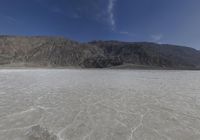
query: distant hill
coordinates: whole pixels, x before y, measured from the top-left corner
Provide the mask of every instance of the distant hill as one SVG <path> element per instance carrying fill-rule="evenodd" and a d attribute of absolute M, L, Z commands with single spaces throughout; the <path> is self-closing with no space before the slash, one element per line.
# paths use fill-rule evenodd
<path fill-rule="evenodd" d="M 172 45 L 160 44 L 144 42 L 140 42 L 132 43 L 128 42 L 110 41 L 95 41 L 87 43 L 81 43 L 60 37 L 43 37 L 39 36 L 33 37 L 7 36 L 0 36 L 0 66 L 33 67 L 66 67 L 89 68 L 144 68 L 155 68 L 178 69 L 200 69 L 200 52 L 192 48 Z"/>

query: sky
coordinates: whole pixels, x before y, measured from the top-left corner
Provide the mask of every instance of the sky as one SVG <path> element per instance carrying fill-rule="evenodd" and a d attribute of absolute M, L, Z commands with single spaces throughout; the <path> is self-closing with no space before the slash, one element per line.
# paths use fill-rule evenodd
<path fill-rule="evenodd" d="M 0 0 L 0 35 L 20 35 L 33 36 L 37 35 L 58 36 L 63 36 L 67 38 L 83 42 L 95 40 L 116 40 L 132 42 L 141 41 L 155 42 L 157 43 L 182 45 L 200 49 L 200 0 Z"/>

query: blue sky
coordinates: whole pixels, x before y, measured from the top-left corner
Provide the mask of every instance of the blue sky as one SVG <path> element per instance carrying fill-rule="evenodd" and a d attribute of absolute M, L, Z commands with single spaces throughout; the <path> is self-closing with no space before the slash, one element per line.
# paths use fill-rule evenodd
<path fill-rule="evenodd" d="M 136 41 L 149 41 L 161 43 L 184 45 L 200 49 L 200 0 L 0 0 L 0 34 L 5 35 L 38 35 L 61 36 L 80 41 L 103 40 L 118 40 L 135 42 Z"/>

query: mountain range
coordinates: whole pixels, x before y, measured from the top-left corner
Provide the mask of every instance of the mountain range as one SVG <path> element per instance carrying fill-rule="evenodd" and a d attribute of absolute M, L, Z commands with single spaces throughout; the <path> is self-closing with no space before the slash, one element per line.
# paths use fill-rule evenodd
<path fill-rule="evenodd" d="M 200 51 L 192 48 L 181 46 L 165 44 L 160 44 L 148 42 L 132 42 L 110 41 L 95 41 L 84 43 L 82 43 L 61 37 L 35 36 L 28 37 L 22 36 L 0 36 L 0 67 L 54 67 L 52 68 L 61 67 L 86 68 L 121 68 L 162 69 L 200 69 Z"/>

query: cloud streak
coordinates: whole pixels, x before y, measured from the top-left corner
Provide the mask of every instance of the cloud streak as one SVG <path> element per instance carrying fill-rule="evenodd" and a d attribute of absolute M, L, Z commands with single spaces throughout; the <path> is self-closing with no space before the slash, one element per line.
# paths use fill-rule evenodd
<path fill-rule="evenodd" d="M 114 30 L 116 25 L 115 21 L 114 12 L 114 7 L 117 0 L 109 0 L 108 7 L 108 12 L 109 22 L 112 28 L 112 30 Z"/>
<path fill-rule="evenodd" d="M 76 1 L 72 0 L 68 0 L 68 4 L 61 5 L 61 2 L 55 2 L 51 3 L 47 1 L 49 0 L 35 0 L 39 5 L 52 12 L 60 15 L 70 17 L 76 19 L 80 18 L 85 19 L 95 20 L 99 22 L 107 24 L 111 29 L 112 31 L 116 30 L 115 11 L 115 7 L 117 0 L 83 0 L 85 1 L 79 0 Z"/>
<path fill-rule="evenodd" d="M 14 17 L 3 14 L 0 14 L 0 17 L 5 18 L 3 19 L 10 23 L 17 23 L 18 22 L 17 19 L 14 18 Z"/>

